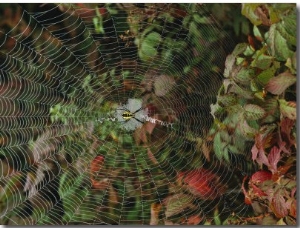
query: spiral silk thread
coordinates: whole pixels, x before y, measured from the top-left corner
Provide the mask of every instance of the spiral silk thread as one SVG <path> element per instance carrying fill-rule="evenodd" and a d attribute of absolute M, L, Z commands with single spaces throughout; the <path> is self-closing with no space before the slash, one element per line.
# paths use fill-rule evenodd
<path fill-rule="evenodd" d="M 167 126 L 167 127 L 171 126 L 171 129 L 173 124 L 174 123 L 171 123 L 163 121 L 153 118 L 150 117 L 146 115 L 141 115 L 141 118 L 144 119 L 146 120 L 144 121 L 148 121 L 152 123 L 158 123 L 163 126 Z"/>

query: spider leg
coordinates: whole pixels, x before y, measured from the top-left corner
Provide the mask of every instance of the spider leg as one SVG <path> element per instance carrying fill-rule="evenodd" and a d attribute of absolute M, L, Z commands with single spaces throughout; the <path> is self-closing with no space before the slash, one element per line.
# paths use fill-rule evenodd
<path fill-rule="evenodd" d="M 125 108 L 119 109 L 115 109 L 118 110 L 124 110 L 131 113 L 128 109 L 124 107 Z"/>
<path fill-rule="evenodd" d="M 133 118 L 137 121 L 143 124 L 145 123 L 141 121 L 140 120 L 134 117 L 131 118 Z"/>
<path fill-rule="evenodd" d="M 143 109 L 143 107 L 141 107 L 141 108 L 132 113 L 133 114 L 134 114 Z"/>

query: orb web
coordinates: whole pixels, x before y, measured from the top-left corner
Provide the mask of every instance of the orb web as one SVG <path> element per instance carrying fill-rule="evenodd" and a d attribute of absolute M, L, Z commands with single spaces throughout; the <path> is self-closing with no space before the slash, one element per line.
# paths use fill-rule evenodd
<path fill-rule="evenodd" d="M 230 38 L 223 32 L 204 5 L 198 4 L 15 4 L 2 8 L 0 54 L 0 95 L 1 209 L 1 223 L 15 225 L 46 224 L 189 224 L 190 218 L 197 218 L 201 223 L 211 219 L 218 204 L 218 214 L 225 215 L 232 213 L 244 213 L 245 206 L 240 204 L 241 192 L 236 171 L 236 166 L 246 167 L 238 157 L 234 157 L 232 167 L 215 158 L 206 151 L 212 149 L 205 140 L 213 121 L 210 105 L 214 103 L 221 83 L 224 64 Z"/>

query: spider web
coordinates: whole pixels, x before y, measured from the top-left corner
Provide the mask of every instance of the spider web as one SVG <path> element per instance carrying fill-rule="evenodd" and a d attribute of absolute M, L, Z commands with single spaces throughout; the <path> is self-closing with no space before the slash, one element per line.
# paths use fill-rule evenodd
<path fill-rule="evenodd" d="M 1 223 L 15 225 L 49 224 L 188 224 L 193 216 L 203 222 L 212 219 L 218 205 L 217 213 L 225 216 L 233 212 L 243 214 L 247 208 L 242 204 L 240 187 L 235 168 L 238 164 L 245 169 L 239 157 L 230 158 L 233 162 L 231 167 L 214 158 L 205 139 L 213 122 L 210 105 L 214 103 L 222 80 L 223 67 L 229 42 L 227 37 L 217 25 L 204 4 L 102 4 L 98 5 L 80 4 L 23 4 L 1 7 L 2 12 L 0 36 L 0 128 L 1 176 L 0 187 Z M 121 116 L 126 110 L 132 114 L 139 109 L 134 115 L 141 123 L 134 118 L 125 119 Z"/>

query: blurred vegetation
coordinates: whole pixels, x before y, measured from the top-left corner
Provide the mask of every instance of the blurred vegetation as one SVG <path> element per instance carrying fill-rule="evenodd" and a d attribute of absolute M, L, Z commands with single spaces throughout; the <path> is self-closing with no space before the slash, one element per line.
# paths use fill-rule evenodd
<path fill-rule="evenodd" d="M 248 224 L 271 225 L 279 224 L 296 225 L 296 75 L 297 71 L 296 46 L 296 4 L 288 4 L 71 4 L 25 4 L 0 4 L 0 140 L 0 224 L 16 225 L 43 224 L 145 224 L 158 225 L 167 224 L 244 225 Z M 132 97 L 143 100 L 143 107 L 147 107 L 152 117 L 168 122 L 174 122 L 173 129 L 147 122 L 133 132 L 124 132 L 121 123 L 114 120 L 114 110 Z"/>

